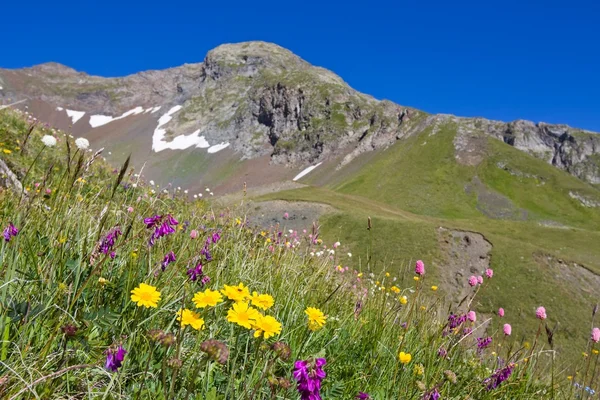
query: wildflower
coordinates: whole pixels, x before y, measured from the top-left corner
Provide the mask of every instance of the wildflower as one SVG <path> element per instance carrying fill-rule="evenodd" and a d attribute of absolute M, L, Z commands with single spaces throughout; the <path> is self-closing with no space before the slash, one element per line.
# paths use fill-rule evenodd
<path fill-rule="evenodd" d="M 573 378 L 573 376 L 567 376 L 567 378 L 570 382 Z"/>
<path fill-rule="evenodd" d="M 413 372 L 415 376 L 420 376 L 424 375 L 424 366 L 421 364 L 416 364 L 414 367 Z"/>
<path fill-rule="evenodd" d="M 399 359 L 402 364 L 407 364 L 411 361 L 412 357 L 410 353 L 400 352 L 399 355 Z"/>
<path fill-rule="evenodd" d="M 477 276 L 477 283 L 481 285 L 482 283 L 483 285 L 483 277 L 481 276 Z"/>
<path fill-rule="evenodd" d="M 479 351 L 480 351 L 486 348 L 490 345 L 492 341 L 492 337 L 486 337 L 484 338 L 477 338 L 477 346 Z"/>
<path fill-rule="evenodd" d="M 447 356 L 447 350 L 445 348 L 441 347 L 438 350 L 437 355 L 438 353 L 438 357 L 442 358 L 446 358 Z"/>
<path fill-rule="evenodd" d="M 177 260 L 173 251 L 170 251 L 170 252 L 166 254 L 161 264 L 161 268 L 163 272 L 169 264 L 174 262 Z"/>
<path fill-rule="evenodd" d="M 488 391 L 496 388 L 503 382 L 509 378 L 515 365 L 514 363 L 509 363 L 506 367 L 496 370 L 490 377 L 486 378 L 483 382 L 486 387 Z"/>
<path fill-rule="evenodd" d="M 274 343 L 271 347 L 271 348 L 275 353 L 281 360 L 286 361 L 290 358 L 291 354 L 291 350 L 290 346 L 283 342 L 279 341 Z"/>
<path fill-rule="evenodd" d="M 105 278 L 103 277 L 99 277 L 98 279 L 98 283 L 103 286 L 107 284 L 108 283 L 110 282 Z"/>
<path fill-rule="evenodd" d="M 401 290 L 396 286 L 395 285 L 391 287 L 390 290 L 391 291 L 397 294 L 400 293 Z"/>
<path fill-rule="evenodd" d="M 223 301 L 222 295 L 218 291 L 207 289 L 203 292 L 196 292 L 192 300 L 196 306 L 196 308 L 204 308 L 208 306 L 214 307 L 219 303 Z"/>
<path fill-rule="evenodd" d="M 489 268 L 485 270 L 485 274 L 487 278 L 491 279 L 493 276 L 493 270 Z"/>
<path fill-rule="evenodd" d="M 433 291 L 437 291 L 438 290 L 438 286 L 434 286 L 436 285 L 432 286 L 431 287 L 432 292 Z"/>
<path fill-rule="evenodd" d="M 62 331 L 67 338 L 73 337 L 76 335 L 78 328 L 78 327 L 72 324 L 66 324 L 61 327 L 61 329 Z"/>
<path fill-rule="evenodd" d="M 323 369 L 326 364 L 326 360 L 323 358 L 317 358 L 314 362 L 307 360 L 299 360 L 295 362 L 293 373 L 294 379 L 298 382 L 297 389 L 301 396 L 301 400 L 317 400 L 321 399 L 320 394 L 321 382 L 327 376 Z"/>
<path fill-rule="evenodd" d="M 504 324 L 503 329 L 503 331 L 506 336 L 510 336 L 512 332 L 512 328 L 510 324 Z"/>
<path fill-rule="evenodd" d="M 390 277 L 390 273 L 388 272 L 386 272 L 385 275 L 386 277 Z"/>
<path fill-rule="evenodd" d="M 41 140 L 45 146 L 49 147 L 53 147 L 57 144 L 57 140 L 54 136 L 48 135 L 44 135 Z"/>
<path fill-rule="evenodd" d="M 358 393 L 355 397 L 355 399 L 363 400 L 367 400 L 372 398 L 371 397 L 368 393 L 364 392 L 358 392 Z"/>
<path fill-rule="evenodd" d="M 594 343 L 598 343 L 600 340 L 600 329 L 596 327 L 592 329 L 591 339 Z"/>
<path fill-rule="evenodd" d="M 99 251 L 104 254 L 110 254 L 111 258 L 114 258 L 112 250 L 115 244 L 116 239 L 122 234 L 119 226 L 116 226 L 108 232 L 106 236 L 102 241 L 99 246 Z"/>
<path fill-rule="evenodd" d="M 536 313 L 536 317 L 541 320 L 545 320 L 547 317 L 545 308 L 542 306 L 541 306 L 537 308 Z"/>
<path fill-rule="evenodd" d="M 281 323 L 277 321 L 274 317 L 270 316 L 263 316 L 259 314 L 258 315 L 254 324 L 255 332 L 253 336 L 257 338 L 263 335 L 265 339 L 269 339 L 271 337 L 281 333 L 282 327 Z"/>
<path fill-rule="evenodd" d="M 259 295 L 255 290 L 250 298 L 252 305 L 253 305 L 263 310 L 266 310 L 272 307 L 274 303 L 274 301 L 273 297 L 267 294 L 261 294 Z"/>
<path fill-rule="evenodd" d="M 224 289 L 220 291 L 227 297 L 227 298 L 236 302 L 242 302 L 250 298 L 250 294 L 249 289 L 245 287 L 243 283 L 240 282 L 238 286 L 234 286 L 224 285 Z"/>
<path fill-rule="evenodd" d="M 600 352 L 599 350 L 595 349 L 593 349 L 592 352 L 593 354 L 598 355 Z"/>
<path fill-rule="evenodd" d="M 472 287 L 476 286 L 478 282 L 477 277 L 473 276 L 470 276 L 468 280 L 469 285 Z"/>
<path fill-rule="evenodd" d="M 467 317 L 466 315 L 462 315 L 460 316 L 453 314 L 451 314 L 448 318 L 448 327 L 453 330 L 457 328 L 461 325 L 466 321 Z"/>
<path fill-rule="evenodd" d="M 188 309 L 182 309 L 177 312 L 178 317 L 177 318 L 181 323 L 182 328 L 189 325 L 194 329 L 198 330 L 203 329 L 204 325 L 204 320 L 196 313 Z"/>
<path fill-rule="evenodd" d="M 229 350 L 225 343 L 214 339 L 210 339 L 201 343 L 200 347 L 201 351 L 205 353 L 213 360 L 217 362 L 222 365 L 226 364 L 229 356 Z"/>
<path fill-rule="evenodd" d="M 190 234 L 190 238 L 192 239 L 196 239 L 198 236 L 198 231 L 196 230 L 191 230 Z"/>
<path fill-rule="evenodd" d="M 308 328 L 312 331 L 316 331 L 320 329 L 325 325 L 326 321 L 326 317 L 322 311 L 316 308 L 312 307 L 307 307 L 305 313 L 308 318 Z"/>
<path fill-rule="evenodd" d="M 283 216 L 284 219 L 288 219 L 289 217 L 289 213 L 285 212 Z"/>
<path fill-rule="evenodd" d="M 233 304 L 232 308 L 228 310 L 227 319 L 228 322 L 236 323 L 237 324 L 248 329 L 252 329 L 252 325 L 257 319 L 260 315 L 258 311 L 250 306 L 247 302 L 241 302 L 241 301 Z"/>
<path fill-rule="evenodd" d="M 175 229 L 172 227 L 178 225 L 179 222 L 172 216 L 169 214 L 164 217 L 160 215 L 156 215 L 153 217 L 145 218 L 144 223 L 147 229 L 150 229 L 154 228 L 154 231 L 149 240 L 149 244 L 150 246 L 154 245 L 156 239 L 170 234 L 175 233 Z"/>
<path fill-rule="evenodd" d="M 18 235 L 19 231 L 13 224 L 12 222 L 9 222 L 9 225 L 5 228 L 3 232 L 4 239 L 7 243 L 8 242 L 10 241 L 12 237 L 16 237 Z"/>
<path fill-rule="evenodd" d="M 500 317 L 504 317 L 505 313 L 503 308 L 499 308 L 498 310 L 498 314 Z"/>
<path fill-rule="evenodd" d="M 127 208 L 127 212 L 129 213 L 133 213 L 134 209 L 134 208 L 130 206 Z"/>
<path fill-rule="evenodd" d="M 187 274 L 189 277 L 191 281 L 195 281 L 199 278 L 200 278 L 204 275 L 203 271 L 203 267 L 201 263 L 198 263 L 196 266 L 187 270 Z"/>
<path fill-rule="evenodd" d="M 413 277 L 414 281 L 419 281 L 420 280 L 419 276 L 415 276 Z"/>
<path fill-rule="evenodd" d="M 416 262 L 415 269 L 415 273 L 420 276 L 424 275 L 425 271 L 425 267 L 423 261 L 419 260 Z"/>
<path fill-rule="evenodd" d="M 125 355 L 128 352 L 120 344 L 116 351 L 111 348 L 107 349 L 106 354 L 107 356 L 105 364 L 106 369 L 112 372 L 116 372 L 122 365 Z"/>
<path fill-rule="evenodd" d="M 436 386 L 434 388 L 424 394 L 421 399 L 424 400 L 439 400 L 441 396 Z"/>
<path fill-rule="evenodd" d="M 402 305 L 406 305 L 408 301 L 407 296 L 401 296 L 399 299 L 399 300 Z"/>
<path fill-rule="evenodd" d="M 87 150 L 90 144 L 88 140 L 84 138 L 79 138 L 75 140 L 75 144 L 77 148 L 81 150 Z"/>
<path fill-rule="evenodd" d="M 138 287 L 131 291 L 131 300 L 139 306 L 143 306 L 147 308 L 151 307 L 156 308 L 161 295 L 159 291 L 156 290 L 156 287 L 151 286 L 144 283 L 141 283 Z"/>
<path fill-rule="evenodd" d="M 475 322 L 476 320 L 476 313 L 473 311 L 469 311 L 466 315 L 467 319 L 472 322 Z"/>
<path fill-rule="evenodd" d="M 351 258 L 352 257 L 352 253 L 347 253 L 348 257 Z"/>
<path fill-rule="evenodd" d="M 10 154 L 13 152 L 9 149 L 3 149 L 3 152 L 6 154 Z"/>

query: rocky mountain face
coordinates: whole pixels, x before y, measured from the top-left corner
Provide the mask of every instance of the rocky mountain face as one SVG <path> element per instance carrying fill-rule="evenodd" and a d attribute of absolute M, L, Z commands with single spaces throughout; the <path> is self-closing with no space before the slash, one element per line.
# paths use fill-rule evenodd
<path fill-rule="evenodd" d="M 428 115 L 424 112 L 387 101 L 380 101 L 352 89 L 340 77 L 329 71 L 309 64 L 289 51 L 276 45 L 262 42 L 247 42 L 219 46 L 207 54 L 203 62 L 159 71 L 148 71 L 120 78 L 107 78 L 91 76 L 56 63 L 50 63 L 17 70 L 0 69 L 0 99 L 1 103 L 22 99 L 36 99 L 58 108 L 83 112 L 88 115 L 115 117 L 141 113 L 160 117 L 153 132 L 147 131 L 147 141 L 152 141 L 154 153 L 166 149 L 179 150 L 219 144 L 219 149 L 230 146 L 240 159 L 247 160 L 267 156 L 272 164 L 303 166 L 335 158 L 338 166 L 346 165 L 363 152 L 386 147 L 403 138 L 431 128 L 449 118 L 458 125 L 458 136 L 477 131 L 494 137 L 544 160 L 591 183 L 600 183 L 600 136 L 563 125 L 535 124 L 529 121 L 499 122 L 476 118 L 462 118 L 440 115 Z M 72 123 L 79 124 L 78 133 L 84 135 L 95 130 L 92 119 L 83 118 Z M 118 139 L 127 141 L 127 131 Z"/>

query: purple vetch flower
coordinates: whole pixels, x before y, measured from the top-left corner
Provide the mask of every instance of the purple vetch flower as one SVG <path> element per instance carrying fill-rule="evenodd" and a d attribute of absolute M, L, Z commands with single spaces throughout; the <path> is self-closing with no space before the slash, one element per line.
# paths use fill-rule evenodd
<path fill-rule="evenodd" d="M 106 354 L 107 356 L 105 366 L 106 369 L 112 372 L 116 372 L 122 365 L 125 355 L 128 352 L 120 344 L 116 351 L 111 348 L 107 349 Z"/>
<path fill-rule="evenodd" d="M 204 275 L 201 279 L 201 284 L 204 286 L 210 282 L 210 277 L 208 275 Z"/>
<path fill-rule="evenodd" d="M 442 347 L 441 346 L 438 350 L 437 355 L 438 353 L 438 357 L 442 358 L 446 358 L 448 353 L 446 349 Z"/>
<path fill-rule="evenodd" d="M 301 400 L 321 400 L 320 392 L 322 380 L 327 376 L 323 369 L 326 364 L 326 360 L 323 358 L 318 358 L 314 360 L 299 360 L 294 363 L 293 377 L 298 382 L 297 389 L 301 396 Z"/>
<path fill-rule="evenodd" d="M 214 232 L 211 237 L 211 240 L 213 244 L 217 243 L 220 239 L 221 237 L 219 232 Z"/>
<path fill-rule="evenodd" d="M 153 217 L 143 219 L 147 229 L 151 229 L 154 228 L 154 231 L 152 235 L 149 240 L 149 246 L 154 246 L 155 240 L 170 234 L 175 233 L 175 229 L 174 226 L 178 225 L 179 222 L 172 216 L 169 214 L 165 216 L 156 215 Z"/>
<path fill-rule="evenodd" d="M 496 388 L 503 382 L 509 378 L 515 365 L 511 363 L 505 367 L 497 370 L 489 377 L 484 380 L 483 383 L 488 391 Z"/>
<path fill-rule="evenodd" d="M 144 224 L 146 224 L 146 228 L 149 229 L 153 228 L 154 227 L 159 223 L 162 218 L 162 216 L 160 215 L 156 215 L 153 217 L 145 218 L 144 220 Z"/>
<path fill-rule="evenodd" d="M 467 317 L 466 315 L 460 315 L 451 314 L 448 318 L 448 327 L 451 329 L 456 329 L 466 321 Z"/>
<path fill-rule="evenodd" d="M 355 399 L 363 400 L 367 400 L 372 398 L 371 397 L 368 393 L 364 392 L 358 392 L 358 393 L 355 397 Z"/>
<path fill-rule="evenodd" d="M 484 349 L 488 347 L 491 343 L 492 341 L 492 337 L 487 337 L 483 338 L 477 338 L 477 343 L 478 351 L 480 352 Z"/>
<path fill-rule="evenodd" d="M 203 276 L 203 267 L 202 263 L 198 263 L 195 267 L 188 269 L 187 273 L 191 281 L 195 281 Z"/>
<path fill-rule="evenodd" d="M 434 388 L 428 391 L 422 396 L 422 400 L 439 400 L 441 396 L 436 386 Z"/>
<path fill-rule="evenodd" d="M 161 264 L 161 270 L 164 271 L 169 264 L 176 261 L 176 259 L 175 255 L 173 251 L 170 251 L 170 252 L 166 254 Z"/>
<path fill-rule="evenodd" d="M 9 222 L 9 224 L 3 231 L 4 241 L 9 242 L 12 237 L 16 237 L 19 232 L 19 230 L 14 226 L 12 222 Z"/>
<path fill-rule="evenodd" d="M 101 242 L 99 247 L 99 251 L 104 254 L 109 254 L 111 258 L 115 258 L 115 253 L 113 249 L 116 240 L 122 233 L 119 226 L 116 226 L 108 232 L 106 236 Z"/>

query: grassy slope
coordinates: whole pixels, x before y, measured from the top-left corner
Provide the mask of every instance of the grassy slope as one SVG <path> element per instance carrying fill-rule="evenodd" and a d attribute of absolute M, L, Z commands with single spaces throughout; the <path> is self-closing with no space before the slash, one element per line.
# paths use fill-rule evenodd
<path fill-rule="evenodd" d="M 534 329 L 535 321 L 520 321 L 542 303 L 550 310 L 552 321 L 561 322 L 556 341 L 560 348 L 573 355 L 584 339 L 581 334 L 589 328 L 587 313 L 595 302 L 597 294 L 584 292 L 577 286 L 551 273 L 535 261 L 534 254 L 549 254 L 584 265 L 591 270 L 600 272 L 600 251 L 597 245 L 600 241 L 600 212 L 582 206 L 567 194 L 572 190 L 593 198 L 600 198 L 600 193 L 593 187 L 539 160 L 491 138 L 487 140 L 485 151 L 487 156 L 476 168 L 455 163 L 453 142 L 455 126 L 449 125 L 432 137 L 427 132 L 397 144 L 373 157 L 357 172 L 348 173 L 343 169 L 334 175 L 326 187 L 312 187 L 271 195 L 267 198 L 324 202 L 339 209 L 341 213 L 325 216 L 321 221 L 325 237 L 353 244 L 356 255 L 366 260 L 369 237 L 366 230 L 366 215 L 374 216 L 373 245 L 376 263 L 386 262 L 401 266 L 416 258 L 422 258 L 443 268 L 444 260 L 436 249 L 436 228 L 440 226 L 480 232 L 493 243 L 492 266 L 500 275 L 488 289 L 486 300 L 477 306 L 480 311 L 491 313 L 500 305 L 507 309 L 507 321 L 514 322 L 518 334 Z M 477 210 L 477 195 L 466 193 L 465 188 L 476 175 L 489 189 L 508 197 L 516 207 L 527 210 L 528 221 L 491 220 Z M 543 227 L 539 222 L 549 220 L 568 225 L 566 229 Z M 515 176 L 497 166 L 500 161 L 508 166 L 511 172 L 518 171 L 532 176 Z"/>

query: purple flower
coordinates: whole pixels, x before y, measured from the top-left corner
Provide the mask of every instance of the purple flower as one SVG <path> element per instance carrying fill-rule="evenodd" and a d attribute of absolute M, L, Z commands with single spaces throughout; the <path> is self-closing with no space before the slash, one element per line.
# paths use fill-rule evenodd
<path fill-rule="evenodd" d="M 446 349 L 442 347 L 441 346 L 438 350 L 438 357 L 442 358 L 446 358 L 448 353 Z"/>
<path fill-rule="evenodd" d="M 201 284 L 204 286 L 210 282 L 210 277 L 208 275 L 204 275 L 201 280 Z"/>
<path fill-rule="evenodd" d="M 154 227 L 159 223 L 162 218 L 162 216 L 160 215 L 156 215 L 153 217 L 145 218 L 144 220 L 144 224 L 146 224 L 146 228 L 149 229 L 153 228 Z"/>
<path fill-rule="evenodd" d="M 19 232 L 19 230 L 14 226 L 12 222 L 9 222 L 9 225 L 5 228 L 3 232 L 4 240 L 8 243 L 12 237 L 16 237 Z"/>
<path fill-rule="evenodd" d="M 220 239 L 221 237 L 219 232 L 215 232 L 214 234 L 213 232 L 211 239 L 213 244 L 217 243 Z"/>
<path fill-rule="evenodd" d="M 105 366 L 106 369 L 112 372 L 116 372 L 122 365 L 125 355 L 127 352 L 120 344 L 116 350 L 109 348 L 106 352 L 107 356 Z"/>
<path fill-rule="evenodd" d="M 321 381 L 327 376 L 323 369 L 326 364 L 326 360 L 323 358 L 318 358 L 315 360 L 306 360 L 308 361 L 300 360 L 296 361 L 294 365 L 293 376 L 298 383 L 296 388 L 301 396 L 301 400 L 321 400 L 320 392 L 321 386 Z"/>
<path fill-rule="evenodd" d="M 448 323 L 448 325 L 450 329 L 455 329 L 461 325 L 466 321 L 467 317 L 466 315 L 460 315 L 460 316 L 453 314 L 451 314 L 448 318 L 449 325 Z"/>
<path fill-rule="evenodd" d="M 437 388 L 436 387 L 427 392 L 422 396 L 422 400 L 436 400 L 440 399 L 441 396 Z"/>
<path fill-rule="evenodd" d="M 199 263 L 193 268 L 188 269 L 187 273 L 191 281 L 195 281 L 203 276 L 203 267 L 201 263 Z"/>
<path fill-rule="evenodd" d="M 510 364 L 503 368 L 497 370 L 489 377 L 484 380 L 483 383 L 488 391 L 496 388 L 503 382 L 509 378 L 511 374 L 514 367 L 514 363 L 510 363 Z"/>
<path fill-rule="evenodd" d="M 149 240 L 149 246 L 153 246 L 156 239 L 157 239 L 175 232 L 174 226 L 178 225 L 178 221 L 172 216 L 169 214 L 165 217 L 158 215 L 143 220 L 146 225 L 146 229 L 150 229 L 154 228 L 154 231 L 152 235 Z"/>
<path fill-rule="evenodd" d="M 492 337 L 487 337 L 485 338 L 477 338 L 477 344 L 478 350 L 479 352 L 486 348 L 490 345 L 492 341 Z"/>
<path fill-rule="evenodd" d="M 163 272 L 167 266 L 171 263 L 176 261 L 176 259 L 175 255 L 173 251 L 171 251 L 167 254 L 166 254 L 161 264 L 161 268 Z"/>
<path fill-rule="evenodd" d="M 363 400 L 367 400 L 371 398 L 371 397 L 368 393 L 364 392 L 359 392 L 355 397 L 355 399 Z"/>
<path fill-rule="evenodd" d="M 115 255 L 113 249 L 116 240 L 122 233 L 119 226 L 116 226 L 108 232 L 105 238 L 101 242 L 99 247 L 99 251 L 104 254 L 109 254 L 112 259 Z"/>

